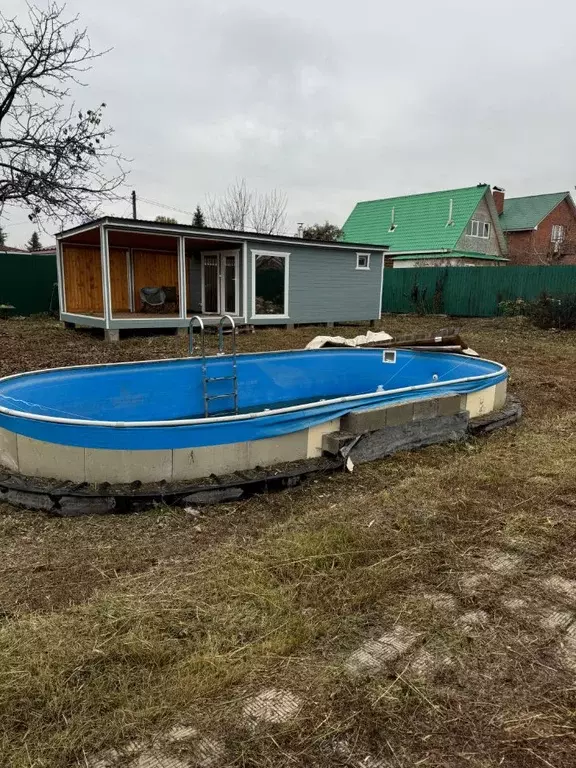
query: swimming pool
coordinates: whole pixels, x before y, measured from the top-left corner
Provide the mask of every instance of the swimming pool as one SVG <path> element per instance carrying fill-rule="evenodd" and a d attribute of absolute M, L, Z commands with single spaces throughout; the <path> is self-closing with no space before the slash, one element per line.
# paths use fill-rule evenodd
<path fill-rule="evenodd" d="M 230 378 L 234 358 L 227 356 L 207 358 L 211 396 L 209 417 L 205 416 L 201 358 L 190 358 L 62 368 L 24 373 L 0 379 L 0 464 L 24 474 L 94 482 L 130 482 L 134 480 L 186 479 L 320 455 L 322 434 L 340 429 L 340 419 L 352 410 L 390 406 L 399 403 L 458 394 L 466 399 L 465 407 L 472 416 L 496 408 L 508 375 L 505 367 L 489 360 L 452 354 L 395 350 L 332 348 L 237 355 L 237 412 L 233 412 Z"/>

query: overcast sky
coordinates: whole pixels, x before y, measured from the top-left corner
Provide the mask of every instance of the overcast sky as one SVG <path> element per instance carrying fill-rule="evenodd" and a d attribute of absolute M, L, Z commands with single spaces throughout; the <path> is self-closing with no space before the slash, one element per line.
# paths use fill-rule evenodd
<path fill-rule="evenodd" d="M 69 0 L 68 9 L 80 14 L 95 47 L 114 49 L 95 64 L 76 100 L 87 109 L 105 100 L 119 150 L 132 159 L 129 184 L 139 195 L 189 211 L 242 176 L 250 186 L 264 191 L 275 187 L 287 193 L 290 233 L 300 220 L 308 224 L 327 219 L 341 225 L 358 200 L 486 183 L 504 186 L 510 196 L 572 189 L 576 183 L 576 3 L 572 0 L 485 0 L 481 3 L 464 0 L 409 0 L 394 4 L 376 0 L 186 0 Z M 12 244 L 22 243 L 30 233 L 24 212 L 11 210 L 5 223 Z M 4 13 L 25 11 L 24 0 L 2 0 Z M 141 204 L 138 214 L 149 219 L 168 211 Z M 129 214 L 129 199 L 110 213 Z M 186 223 L 186 215 L 172 214 Z"/>

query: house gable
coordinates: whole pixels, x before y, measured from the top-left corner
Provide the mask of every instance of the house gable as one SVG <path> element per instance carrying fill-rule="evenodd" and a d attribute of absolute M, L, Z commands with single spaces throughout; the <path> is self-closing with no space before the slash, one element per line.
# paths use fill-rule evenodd
<path fill-rule="evenodd" d="M 471 215 L 470 220 L 475 220 L 490 223 L 490 233 L 488 238 L 483 238 L 474 236 L 468 233 L 466 226 L 456 245 L 456 249 L 462 251 L 472 251 L 481 254 L 503 256 L 507 254 L 507 247 L 504 234 L 501 228 L 496 208 L 490 191 L 488 190 Z"/>
<path fill-rule="evenodd" d="M 443 249 L 454 249 L 470 218 L 489 189 L 487 185 L 370 201 L 364 201 L 357 204 L 344 225 L 344 242 L 387 243 L 391 252 L 411 251 L 416 252 Z"/>
<path fill-rule="evenodd" d="M 421 253 L 461 251 L 500 257 L 507 253 L 506 241 L 500 226 L 497 211 L 488 185 L 479 185 L 472 187 L 358 203 L 344 225 L 344 240 L 381 242 L 386 241 L 391 255 L 399 253 Z M 490 238 L 484 239 L 466 235 L 466 226 L 475 217 L 491 224 Z"/>

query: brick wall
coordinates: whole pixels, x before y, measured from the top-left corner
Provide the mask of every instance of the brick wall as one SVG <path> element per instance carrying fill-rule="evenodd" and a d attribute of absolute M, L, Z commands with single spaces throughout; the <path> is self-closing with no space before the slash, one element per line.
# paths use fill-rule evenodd
<path fill-rule="evenodd" d="M 570 205 L 564 200 L 540 223 L 537 230 L 507 233 L 509 251 L 510 265 L 541 265 L 549 263 L 567 265 L 576 265 L 576 218 Z M 552 228 L 554 224 L 564 225 L 566 232 L 565 242 L 561 249 L 562 257 L 552 257 L 551 236 Z"/>

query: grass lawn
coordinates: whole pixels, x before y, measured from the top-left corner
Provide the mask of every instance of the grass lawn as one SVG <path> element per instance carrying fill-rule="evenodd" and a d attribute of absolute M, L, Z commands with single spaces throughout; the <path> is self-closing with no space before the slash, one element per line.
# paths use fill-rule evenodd
<path fill-rule="evenodd" d="M 335 474 L 282 493 L 207 509 L 199 516 L 163 507 L 142 515 L 56 519 L 0 505 L 0 765 L 15 768 L 117 767 L 148 768 L 294 767 L 407 768 L 574 767 L 576 757 L 576 334 L 537 331 L 518 319 L 464 320 L 459 323 L 465 340 L 482 355 L 505 363 L 511 371 L 510 387 L 522 400 L 526 415 L 519 425 L 461 445 L 434 447 L 358 467 L 353 474 Z M 0 322 L 0 374 L 59 365 L 184 355 L 185 339 L 168 336 L 130 338 L 110 346 L 88 332 L 64 331 L 53 321 Z M 263 331 L 238 337 L 242 351 L 299 347 L 325 329 L 301 328 Z M 381 328 L 401 334 L 439 321 L 387 316 Z M 336 330 L 354 336 L 365 327 Z"/>

